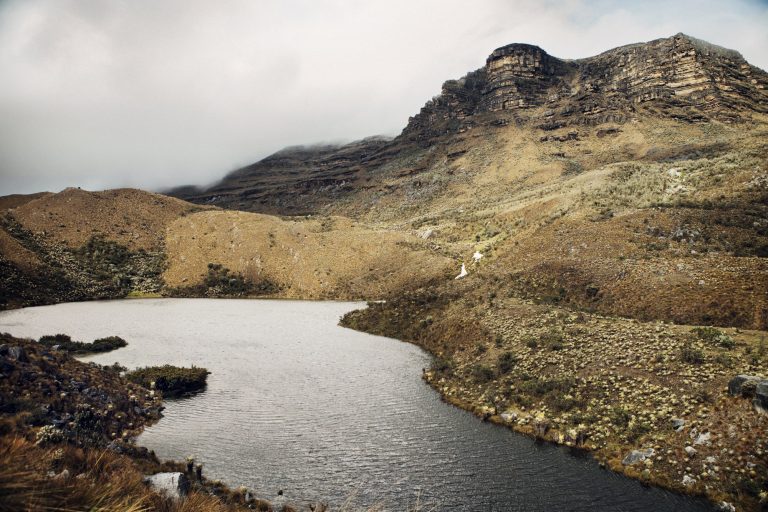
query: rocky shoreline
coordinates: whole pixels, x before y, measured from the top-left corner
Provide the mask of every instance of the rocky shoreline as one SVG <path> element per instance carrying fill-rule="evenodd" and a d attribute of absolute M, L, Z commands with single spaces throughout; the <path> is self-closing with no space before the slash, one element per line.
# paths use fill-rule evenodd
<path fill-rule="evenodd" d="M 122 367 L 80 362 L 64 352 L 55 350 L 33 341 L 0 334 L 0 495 L 3 499 L 2 509 L 39 511 L 64 507 L 68 509 L 198 511 L 277 510 L 290 511 L 298 509 L 287 503 L 272 503 L 246 488 L 231 489 L 218 480 L 210 480 L 203 473 L 203 464 L 192 459 L 181 462 L 159 460 L 153 452 L 134 443 L 144 427 L 161 419 L 163 407 L 162 393 L 139 385 L 121 376 Z M 311 504 L 312 510 L 326 510 L 325 504 Z"/>
<path fill-rule="evenodd" d="M 436 356 L 432 368 L 425 369 L 423 378 L 449 403 L 490 421 L 538 439 L 587 451 L 604 466 L 648 484 L 707 499 L 723 510 L 765 510 L 765 480 L 768 473 L 768 446 L 764 437 L 768 417 L 756 410 L 755 393 L 728 392 L 728 385 L 738 373 L 764 374 L 764 334 L 759 331 L 716 330 L 719 341 L 700 336 L 698 328 L 599 316 L 557 308 L 545 307 L 510 299 L 485 317 L 461 304 L 437 302 L 426 308 L 424 301 L 411 298 L 371 304 L 367 309 L 349 313 L 341 322 L 346 327 L 412 342 Z"/>

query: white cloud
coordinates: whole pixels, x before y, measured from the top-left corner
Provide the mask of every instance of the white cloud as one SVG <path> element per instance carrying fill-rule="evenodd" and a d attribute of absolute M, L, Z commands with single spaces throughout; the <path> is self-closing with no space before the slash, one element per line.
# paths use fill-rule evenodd
<path fill-rule="evenodd" d="M 725 12 L 721 1 L 656 2 L 486 0 L 469 3 L 453 0 L 367 2 L 294 0 L 280 2 L 173 0 L 11 0 L 0 6 L 0 194 L 77 186 L 96 188 L 123 186 L 150 188 L 212 181 L 237 166 L 250 163 L 286 145 L 344 139 L 349 140 L 373 134 L 398 132 L 427 99 L 439 92 L 441 82 L 480 67 L 493 48 L 512 42 L 530 42 L 563 59 L 585 57 L 620 45 L 684 32 L 742 52 L 753 64 L 768 68 L 768 9 L 762 1 L 733 1 Z"/>

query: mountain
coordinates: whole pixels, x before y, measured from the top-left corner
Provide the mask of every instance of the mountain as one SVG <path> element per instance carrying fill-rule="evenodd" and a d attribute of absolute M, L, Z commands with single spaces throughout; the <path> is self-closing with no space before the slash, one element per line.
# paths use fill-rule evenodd
<path fill-rule="evenodd" d="M 746 62 L 740 54 L 679 33 L 672 37 L 613 49 L 594 57 L 576 60 L 563 60 L 549 55 L 541 48 L 525 44 L 511 44 L 493 51 L 482 68 L 469 73 L 460 79 L 446 81 L 439 96 L 428 102 L 395 139 L 371 138 L 345 145 L 287 148 L 261 161 L 233 172 L 209 189 L 183 187 L 170 191 L 170 195 L 195 202 L 248 211 L 294 215 L 321 211 L 327 204 L 371 187 L 383 177 L 417 174 L 429 166 L 433 158 L 414 158 L 421 148 L 452 147 L 463 139 L 496 131 L 504 132 L 505 126 L 527 127 L 544 142 L 579 138 L 579 129 L 610 123 L 625 124 L 646 116 L 695 123 L 713 120 L 733 124 L 749 119 L 751 114 L 768 114 L 768 74 Z M 395 159 L 413 159 L 412 163 L 394 173 L 387 168 Z M 445 155 L 454 159 L 463 149 Z"/>
<path fill-rule="evenodd" d="M 435 355 L 435 363 L 423 376 L 446 400 L 513 429 L 555 442 L 585 447 L 613 469 L 667 487 L 756 510 L 768 479 L 768 454 L 763 443 L 768 417 L 755 412 L 749 389 L 731 397 L 724 391 L 735 374 L 765 375 L 768 355 L 768 75 L 732 51 L 682 35 L 617 48 L 587 59 L 563 61 L 532 45 L 512 44 L 493 51 L 482 68 L 447 82 L 394 139 L 373 137 L 345 145 L 293 146 L 228 175 L 211 188 L 183 186 L 169 192 L 174 198 L 131 189 L 96 193 L 74 190 L 31 197 L 1 198 L 0 269 L 3 307 L 152 293 L 173 296 L 259 296 L 371 300 L 368 308 L 345 316 L 347 326 L 416 343 Z M 658 454 L 639 465 L 632 462 L 632 451 L 653 446 Z"/>

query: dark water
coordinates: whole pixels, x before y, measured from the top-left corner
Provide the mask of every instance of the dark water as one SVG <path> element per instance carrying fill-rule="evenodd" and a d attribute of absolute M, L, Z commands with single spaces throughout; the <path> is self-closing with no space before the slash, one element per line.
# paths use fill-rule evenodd
<path fill-rule="evenodd" d="M 280 488 L 293 501 L 320 499 L 339 504 L 349 499 L 360 505 L 380 504 L 387 510 L 405 510 L 419 503 L 421 510 L 508 511 L 686 511 L 713 509 L 704 503 L 645 486 L 602 469 L 590 458 L 575 456 L 562 447 L 536 443 L 441 402 L 438 395 L 420 379 L 422 368 L 429 365 L 430 357 L 416 346 L 337 327 L 340 315 L 363 304 L 328 302 L 167 299 L 77 303 L 27 309 L 0 313 L 0 331 L 31 337 L 62 332 L 85 341 L 108 335 L 120 335 L 129 341 L 129 347 L 89 359 L 105 364 L 117 361 L 129 367 L 167 363 L 204 366 L 212 371 L 207 390 L 194 398 L 168 402 L 164 420 L 147 429 L 138 441 L 164 458 L 181 459 L 191 454 L 205 463 L 205 474 L 234 486 L 245 485 L 272 499 Z"/>

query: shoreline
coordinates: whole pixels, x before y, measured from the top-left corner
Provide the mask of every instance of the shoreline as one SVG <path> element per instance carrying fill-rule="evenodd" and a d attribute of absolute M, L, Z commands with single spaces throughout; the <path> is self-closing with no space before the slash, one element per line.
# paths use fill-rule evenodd
<path fill-rule="evenodd" d="M 632 392 L 639 389 L 642 394 L 664 393 L 665 388 L 647 380 L 653 370 L 642 371 L 605 364 L 596 369 L 597 373 L 584 374 L 584 365 L 579 363 L 580 353 L 588 343 L 584 335 L 573 341 L 567 340 L 553 353 L 541 347 L 529 348 L 524 335 L 517 341 L 503 339 L 491 329 L 467 342 L 469 329 L 473 322 L 464 318 L 456 328 L 454 310 L 437 308 L 416 308 L 406 300 L 394 301 L 382 307 L 369 304 L 369 308 L 351 313 L 342 319 L 342 326 L 373 334 L 386 336 L 419 346 L 433 357 L 437 366 L 424 370 L 422 377 L 440 396 L 443 401 L 488 421 L 534 439 L 584 451 L 603 467 L 623 476 L 676 494 L 704 500 L 719 510 L 760 510 L 763 504 L 756 494 L 750 495 L 732 485 L 745 485 L 765 472 L 766 452 L 761 432 L 765 432 L 766 418 L 753 410 L 751 400 L 728 396 L 724 389 L 730 374 L 743 373 L 737 363 L 725 369 L 713 370 L 710 362 L 692 368 L 692 373 L 670 373 L 668 390 L 673 402 L 681 396 L 690 400 L 676 407 L 657 406 L 656 412 L 644 412 L 642 404 L 629 413 L 629 426 L 608 428 L 585 421 L 563 421 L 568 417 L 602 416 L 597 408 L 606 398 L 605 394 L 587 395 L 578 406 L 581 393 L 601 379 L 612 384 L 619 395 L 607 395 L 608 410 L 621 397 L 620 404 L 632 404 Z M 583 317 L 579 329 L 589 331 L 607 324 L 611 331 L 626 329 L 626 337 L 660 332 L 674 343 L 689 344 L 691 327 L 594 315 L 586 313 L 545 308 L 546 313 L 518 319 L 517 324 L 541 322 L 541 315 Z M 564 375 L 553 362 L 552 357 L 578 369 L 571 391 L 540 395 L 524 390 L 516 376 L 517 367 L 506 374 L 497 369 L 485 376 L 505 349 L 517 354 L 517 366 L 526 365 L 523 375 L 543 359 L 548 367 L 540 374 L 545 384 Z M 727 329 L 737 344 L 726 356 L 734 359 L 746 357 L 754 345 L 764 346 L 765 332 Z M 718 375 L 701 390 L 704 395 L 700 400 L 685 394 L 696 379 L 689 376 L 708 369 Z M 632 452 L 653 447 L 653 454 L 635 463 L 623 463 Z M 685 426 L 677 431 L 664 416 L 673 417 L 676 408 Z M 624 439 L 625 432 L 631 430 L 636 420 L 646 428 L 635 437 Z M 557 412 L 558 399 L 576 397 L 575 404 Z M 722 351 L 705 349 L 704 353 L 713 360 L 722 355 Z M 424 315 L 433 321 L 424 329 Z M 731 460 L 747 470 L 733 468 Z M 526 331 L 520 324 L 516 330 Z M 759 447 L 750 449 L 750 442 Z"/>
<path fill-rule="evenodd" d="M 574 448 L 587 454 L 603 467 L 623 476 L 637 480 L 644 485 L 649 485 L 698 499 L 707 499 L 714 507 L 729 501 L 730 496 L 697 486 L 690 488 L 682 486 L 663 471 L 646 471 L 647 467 L 625 465 L 620 462 L 624 452 L 636 446 L 630 443 L 619 444 L 620 451 L 618 459 L 616 452 L 593 444 L 588 439 L 585 444 L 563 439 L 569 429 L 550 424 L 543 433 L 537 433 L 535 425 L 536 415 L 528 411 L 507 407 L 503 411 L 489 408 L 486 401 L 474 399 L 471 395 L 465 396 L 451 392 L 445 380 L 441 381 L 442 376 L 431 369 L 423 371 L 422 378 L 433 389 L 437 391 L 443 402 L 471 413 L 481 419 L 509 429 L 519 434 L 545 442 Z M 371 306 L 375 309 L 387 307 L 388 303 L 369 303 L 367 308 L 350 310 L 340 321 L 339 325 L 371 334 L 387 336 L 402 342 L 414 344 L 427 352 L 434 358 L 443 357 L 438 350 L 423 341 L 415 341 L 409 338 L 406 332 L 399 336 L 391 332 L 374 332 L 349 323 L 349 318 L 373 313 Z M 454 375 L 447 383 L 459 385 L 469 383 L 468 379 Z M 512 412 L 525 421 L 520 424 L 501 415 Z M 326 302 L 328 301 L 308 300 L 283 299 L 288 301 L 307 302 Z M 331 301 L 339 303 L 357 304 L 351 301 Z M 641 324 L 641 326 L 654 327 L 654 323 Z M 274 300 L 266 297 L 257 297 L 262 300 Z M 628 319 L 621 319 L 623 321 L 638 324 Z M 760 334 L 761 330 L 756 332 L 747 334 Z M 686 326 L 672 326 L 679 329 Z"/>

